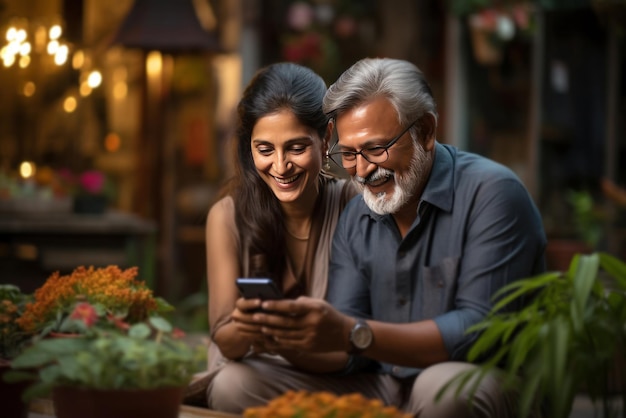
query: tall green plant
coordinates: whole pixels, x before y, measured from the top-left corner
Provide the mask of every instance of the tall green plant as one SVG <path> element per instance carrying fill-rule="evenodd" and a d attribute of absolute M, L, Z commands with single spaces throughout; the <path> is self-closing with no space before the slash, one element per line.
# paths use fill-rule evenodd
<path fill-rule="evenodd" d="M 481 333 L 468 354 L 468 360 L 473 363 L 486 356 L 488 360 L 475 369 L 457 376 L 443 390 L 460 390 L 469 386 L 470 392 L 487 373 L 501 374 L 505 387 L 518 391 L 520 398 L 520 417 L 528 417 L 540 401 L 544 409 L 544 416 L 555 418 L 568 418 L 576 394 L 584 390 L 588 393 L 596 409 L 602 409 L 604 417 L 616 416 L 619 411 L 611 401 L 612 394 L 609 385 L 609 376 L 618 376 L 622 402 L 621 416 L 626 418 L 626 369 L 624 360 L 626 333 L 626 264 L 607 253 L 594 253 L 590 255 L 575 255 L 567 272 L 551 272 L 518 281 L 505 287 L 495 296 L 499 298 L 489 316 L 468 331 Z M 511 302 L 522 297 L 532 297 L 531 302 L 519 311 L 504 313 L 503 308 Z"/>

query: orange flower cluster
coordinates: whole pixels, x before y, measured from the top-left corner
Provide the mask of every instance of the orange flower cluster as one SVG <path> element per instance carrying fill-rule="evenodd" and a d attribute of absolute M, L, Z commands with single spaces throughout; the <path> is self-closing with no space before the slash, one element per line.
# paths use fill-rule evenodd
<path fill-rule="evenodd" d="M 265 406 L 245 409 L 243 418 L 375 418 L 410 418 L 411 415 L 400 412 L 397 408 L 383 405 L 382 401 L 375 399 L 368 399 L 357 393 L 338 396 L 328 392 L 319 392 L 311 393 L 304 391 L 288 391 L 283 395 L 271 401 Z"/>
<path fill-rule="evenodd" d="M 61 275 L 57 272 L 53 273 L 41 287 L 34 292 L 34 302 L 28 303 L 22 316 L 16 321 L 25 331 L 37 331 L 58 317 L 58 313 L 70 314 L 75 304 L 80 301 L 101 305 L 109 312 L 125 314 L 125 319 L 129 322 L 135 322 L 143 320 L 152 312 L 157 310 L 158 306 L 151 290 L 145 286 L 144 282 L 135 279 L 138 273 L 137 266 L 122 271 L 118 266 L 109 266 L 105 268 L 97 268 L 80 266 L 69 275 Z"/>

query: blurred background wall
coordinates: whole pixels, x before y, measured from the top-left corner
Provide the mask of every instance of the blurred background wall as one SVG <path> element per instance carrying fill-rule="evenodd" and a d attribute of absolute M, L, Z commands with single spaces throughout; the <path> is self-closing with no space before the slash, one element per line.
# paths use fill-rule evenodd
<path fill-rule="evenodd" d="M 8 226 L 0 226 L 0 263 L 20 268 L 5 269 L 0 282 L 20 280 L 21 270 L 45 277 L 50 272 L 28 240 L 15 239 L 28 216 L 63 221 L 71 215 L 49 204 L 75 197 L 76 191 L 58 172 L 78 174 L 93 170 L 105 174 L 110 191 L 106 213 L 123 213 L 155 226 L 149 240 L 139 242 L 148 258 L 146 266 L 157 290 L 174 301 L 205 291 L 204 218 L 220 186 L 232 171 L 230 151 L 236 103 L 245 85 L 260 66 L 283 60 L 297 61 L 318 71 L 330 85 L 350 64 L 363 57 L 384 56 L 411 60 L 423 70 L 431 84 L 440 111 L 439 141 L 491 157 L 516 170 L 539 205 L 551 243 L 578 243 L 624 255 L 623 187 L 626 183 L 624 156 L 624 32 L 626 2 L 601 0 L 538 1 L 472 0 L 392 0 L 193 0 L 187 1 L 0 0 L 0 193 L 0 216 Z M 198 25 L 204 32 L 198 45 L 180 30 L 164 37 L 151 31 L 150 12 L 186 3 L 193 5 L 193 14 L 180 21 L 187 30 Z M 15 210 L 17 202 L 32 196 L 37 189 L 39 211 Z M 174 11 L 151 18 L 175 24 Z M 136 31 L 119 35 L 123 25 Z M 107 215 L 89 215 L 95 223 Z M 595 240 L 586 239 L 590 230 Z"/>

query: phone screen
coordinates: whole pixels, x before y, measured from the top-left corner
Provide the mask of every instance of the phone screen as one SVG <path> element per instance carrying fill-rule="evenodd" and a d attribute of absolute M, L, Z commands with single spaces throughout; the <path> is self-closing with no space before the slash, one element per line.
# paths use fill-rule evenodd
<path fill-rule="evenodd" d="M 271 300 L 282 299 L 283 297 L 282 293 L 274 281 L 269 278 L 238 278 L 236 281 L 237 286 L 242 296 L 247 299 L 252 299 Z"/>

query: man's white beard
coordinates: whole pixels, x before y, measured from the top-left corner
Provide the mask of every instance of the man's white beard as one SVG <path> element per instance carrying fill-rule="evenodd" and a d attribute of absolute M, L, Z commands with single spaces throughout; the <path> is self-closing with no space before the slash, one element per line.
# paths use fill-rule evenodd
<path fill-rule="evenodd" d="M 398 175 L 393 171 L 379 167 L 368 177 L 367 181 L 374 181 L 389 176 L 393 177 L 394 187 L 392 195 L 388 198 L 386 192 L 381 192 L 376 194 L 372 193 L 366 185 L 366 180 L 358 176 L 354 176 L 352 180 L 362 192 L 364 200 L 368 207 L 374 212 L 380 215 L 391 214 L 398 212 L 413 196 L 416 190 L 425 179 L 428 168 L 429 156 L 419 143 L 414 142 L 414 152 L 410 164 L 409 169 L 405 175 Z"/>

